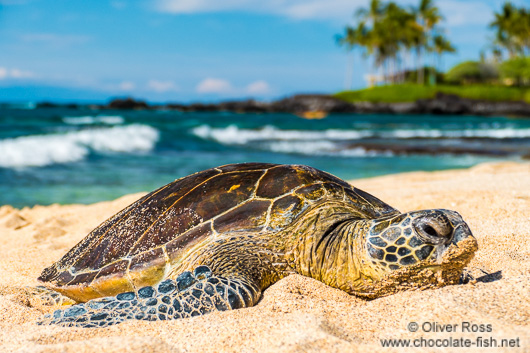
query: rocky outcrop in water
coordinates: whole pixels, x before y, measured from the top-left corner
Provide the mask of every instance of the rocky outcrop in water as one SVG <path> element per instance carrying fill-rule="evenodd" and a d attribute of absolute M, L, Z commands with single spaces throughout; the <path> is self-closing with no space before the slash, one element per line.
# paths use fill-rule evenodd
<path fill-rule="evenodd" d="M 503 101 L 499 102 L 469 99 L 453 95 L 438 93 L 434 98 L 417 100 L 416 102 L 383 103 L 363 102 L 348 103 L 330 96 L 320 95 L 301 95 L 295 96 L 271 103 L 273 111 L 297 112 L 302 111 L 320 110 L 328 112 L 367 113 L 417 114 L 448 114 L 453 115 L 457 114 L 474 115 L 510 115 L 526 117 L 530 117 L 530 104 L 520 101 Z"/>
<path fill-rule="evenodd" d="M 418 100 L 415 104 L 416 112 L 420 113 L 441 114 L 457 114 L 480 115 L 513 115 L 530 117 L 530 104 L 522 101 L 502 101 L 496 102 L 492 101 L 478 100 L 463 98 L 456 95 L 451 95 L 439 93 L 432 99 Z"/>
<path fill-rule="evenodd" d="M 127 98 L 123 99 L 115 99 L 110 102 L 105 108 L 112 109 L 128 110 L 137 109 L 148 109 L 149 105 L 144 101 L 136 100 L 132 98 Z"/>
<path fill-rule="evenodd" d="M 149 105 L 144 101 L 137 100 L 130 98 L 112 100 L 109 104 L 101 106 L 90 106 L 100 109 L 117 109 L 121 110 L 136 109 L 152 109 L 177 110 L 186 112 L 193 111 L 205 112 L 214 111 L 227 111 L 241 113 L 265 113 L 270 112 L 301 113 L 311 111 L 321 111 L 329 113 L 374 113 L 407 114 L 448 114 L 453 115 L 457 114 L 466 115 L 502 115 L 526 117 L 530 117 L 530 104 L 522 101 L 504 101 L 498 102 L 463 98 L 455 95 L 439 93 L 432 99 L 421 99 L 414 102 L 386 103 L 362 102 L 349 103 L 328 95 L 315 94 L 297 95 L 270 102 L 262 102 L 254 100 L 228 101 L 217 103 L 192 103 L 188 104 L 172 103 L 161 105 Z"/>

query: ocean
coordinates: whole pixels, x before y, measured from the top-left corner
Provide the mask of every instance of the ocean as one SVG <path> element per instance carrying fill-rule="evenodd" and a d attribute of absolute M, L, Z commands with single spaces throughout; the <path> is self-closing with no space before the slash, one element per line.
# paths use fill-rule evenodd
<path fill-rule="evenodd" d="M 201 170 L 225 164 L 256 161 L 277 163 L 306 164 L 329 172 L 347 180 L 408 171 L 428 171 L 469 167 L 482 162 L 505 160 L 521 160 L 530 157 L 530 120 L 495 117 L 370 114 L 333 114 L 322 120 L 306 120 L 291 114 L 241 114 L 225 112 L 131 111 L 107 111 L 103 110 L 2 106 L 0 110 L 0 205 L 8 204 L 18 207 L 54 204 L 89 203 L 116 198 L 125 194 L 152 190 L 176 179 Z"/>

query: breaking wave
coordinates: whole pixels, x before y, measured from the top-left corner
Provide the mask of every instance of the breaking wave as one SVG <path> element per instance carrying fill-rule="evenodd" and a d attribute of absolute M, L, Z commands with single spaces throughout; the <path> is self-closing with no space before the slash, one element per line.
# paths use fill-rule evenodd
<path fill-rule="evenodd" d="M 234 125 L 230 125 L 224 128 L 214 128 L 208 125 L 201 125 L 191 130 L 194 135 L 204 139 L 211 139 L 224 144 L 245 144 L 252 141 L 265 140 L 313 140 L 317 139 L 334 140 L 349 140 L 369 137 L 373 134 L 369 131 L 363 132 L 364 131 L 344 130 L 332 129 L 321 131 L 297 130 L 282 130 L 272 126 L 266 126 L 260 129 L 241 129 Z"/>
<path fill-rule="evenodd" d="M 69 163 L 82 160 L 88 156 L 91 151 L 125 153 L 144 152 L 152 150 L 159 139 L 159 131 L 147 125 L 130 125 L 105 128 L 96 128 L 60 134 L 34 135 L 0 140 L 0 167 L 10 168 L 34 167 L 62 163 Z"/>
<path fill-rule="evenodd" d="M 278 141 L 258 144 L 257 147 L 262 149 L 280 153 L 293 153 L 312 156 L 324 156 L 347 157 L 362 157 L 385 156 L 391 156 L 394 154 L 390 151 L 369 151 L 362 147 L 348 147 L 340 143 L 321 140 L 322 141 Z"/>
<path fill-rule="evenodd" d="M 86 125 L 97 124 L 118 125 L 124 123 L 124 118 L 121 116 L 111 116 L 100 115 L 96 116 L 91 116 L 69 117 L 65 117 L 62 119 L 64 123 L 72 125 Z"/>
<path fill-rule="evenodd" d="M 385 131 L 383 130 L 376 131 L 370 130 L 347 130 L 331 129 L 318 131 L 306 130 L 285 130 L 279 129 L 273 126 L 268 126 L 258 129 L 245 129 L 232 125 L 222 128 L 215 128 L 208 125 L 201 125 L 191 130 L 192 134 L 200 138 L 213 140 L 223 144 L 231 145 L 238 144 L 244 144 L 255 141 L 274 140 L 304 141 L 325 140 L 356 140 L 368 138 L 390 138 L 401 139 L 424 138 L 489 138 L 496 139 L 519 138 L 530 138 L 530 129 L 517 129 L 508 127 L 496 129 L 478 129 L 456 130 L 424 129 L 398 129 Z"/>
<path fill-rule="evenodd" d="M 256 129 L 239 128 L 235 124 L 220 128 L 207 125 L 201 125 L 191 129 L 191 134 L 204 140 L 210 140 L 228 146 L 239 146 L 280 153 L 292 153 L 313 156 L 355 157 L 393 156 L 397 153 L 409 153 L 410 145 L 404 141 L 412 139 L 433 139 L 431 145 L 438 148 L 425 148 L 422 152 L 422 145 L 414 145 L 413 153 L 440 151 L 469 151 L 473 152 L 473 145 L 461 145 L 472 139 L 488 139 L 502 142 L 503 139 L 513 139 L 530 138 L 530 128 L 514 128 L 506 126 L 501 128 L 491 129 L 480 128 L 456 130 L 399 128 L 391 130 L 374 130 L 366 129 L 350 130 L 330 129 L 317 131 L 313 130 L 296 130 L 280 129 L 274 126 L 266 126 Z M 448 142 L 433 142 L 437 139 L 444 139 Z M 457 150 L 448 147 L 461 147 Z M 467 150 L 462 148 L 468 146 Z"/>
<path fill-rule="evenodd" d="M 332 129 L 323 131 L 281 130 L 271 126 L 267 126 L 259 130 L 241 129 L 233 125 L 223 128 L 213 128 L 207 125 L 202 125 L 191 130 L 192 134 L 203 139 L 210 139 L 225 145 L 245 145 L 251 143 L 254 148 L 280 153 L 292 153 L 317 156 L 359 157 L 382 156 L 389 156 L 393 155 L 390 151 L 369 151 L 361 147 L 350 147 L 344 144 L 349 140 L 354 140 L 371 136 L 365 132 L 339 130 Z"/>

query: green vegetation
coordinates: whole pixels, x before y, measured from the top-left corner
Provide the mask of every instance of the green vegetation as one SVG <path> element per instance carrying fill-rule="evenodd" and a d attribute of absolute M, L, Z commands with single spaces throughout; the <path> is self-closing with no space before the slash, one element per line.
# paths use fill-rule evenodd
<path fill-rule="evenodd" d="M 499 78 L 499 74 L 497 66 L 491 63 L 486 62 L 468 61 L 455 65 L 445 76 L 443 81 L 454 84 L 481 83 L 489 83 L 493 82 Z"/>
<path fill-rule="evenodd" d="M 432 0 L 420 0 L 418 7 L 405 9 L 392 1 L 385 3 L 380 0 L 371 0 L 368 8 L 359 10 L 356 14 L 357 26 L 346 27 L 344 35 L 338 37 L 338 43 L 350 50 L 361 49 L 365 58 L 372 58 L 373 68 L 379 75 L 370 75 L 369 87 L 382 82 L 382 85 L 362 90 L 341 92 L 336 94 L 337 98 L 350 102 L 411 102 L 420 99 L 432 98 L 438 93 L 453 94 L 465 98 L 498 101 L 530 101 L 530 9 L 523 7 L 519 8 L 506 1 L 500 12 L 494 12 L 494 18 L 489 27 L 496 32 L 491 47 L 493 56 L 487 59 L 484 52 L 480 54 L 480 61 L 467 61 L 457 64 L 446 73 L 440 71 L 442 54 L 456 51 L 445 37 L 439 25 L 443 18 Z M 407 62 L 412 53 L 416 57 L 414 70 Z M 428 66 L 422 64 L 422 59 L 433 59 Z M 508 58 L 503 60 L 507 53 Z"/>
<path fill-rule="evenodd" d="M 379 86 L 362 90 L 350 91 L 346 91 L 335 94 L 336 98 L 349 102 L 378 102 L 382 103 L 411 102 L 421 99 L 433 98 L 439 92 L 447 94 L 454 94 L 464 98 L 490 100 L 493 101 L 525 101 L 530 103 L 530 89 L 522 87 L 496 86 L 490 85 L 467 85 L 463 86 L 453 85 L 448 85 L 426 86 L 415 84 L 404 84 L 400 85 L 395 85 Z"/>
<path fill-rule="evenodd" d="M 504 62 L 500 65 L 500 71 L 502 78 L 510 84 L 514 84 L 520 86 L 526 85 L 530 85 L 530 57 L 516 57 L 516 58 L 508 60 Z"/>

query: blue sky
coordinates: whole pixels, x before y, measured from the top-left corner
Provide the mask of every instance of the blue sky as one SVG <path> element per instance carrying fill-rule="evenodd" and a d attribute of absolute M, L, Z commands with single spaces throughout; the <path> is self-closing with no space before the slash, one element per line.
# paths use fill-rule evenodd
<path fill-rule="evenodd" d="M 368 1 L 352 0 L 140 0 L 133 1 L 39 0 L 0 0 L 0 101 L 19 99 L 95 100 L 115 96 L 132 96 L 153 101 L 211 101 L 233 98 L 253 97 L 259 99 L 270 99 L 301 92 L 335 92 L 344 89 L 347 58 L 345 50 L 337 46 L 334 39 L 352 19 L 353 11 L 367 5 Z M 446 69 L 458 61 L 478 58 L 480 50 L 487 48 L 488 38 L 493 33 L 486 28 L 496 10 L 500 9 L 504 0 L 435 0 L 446 20 L 443 24 L 447 35 L 459 51 L 456 55 L 446 55 L 443 62 Z M 353 88 L 365 87 L 363 78 L 370 65 L 354 55 Z M 396 1 L 403 5 L 412 5 L 418 1 Z M 523 4 L 524 0 L 513 2 Z"/>

